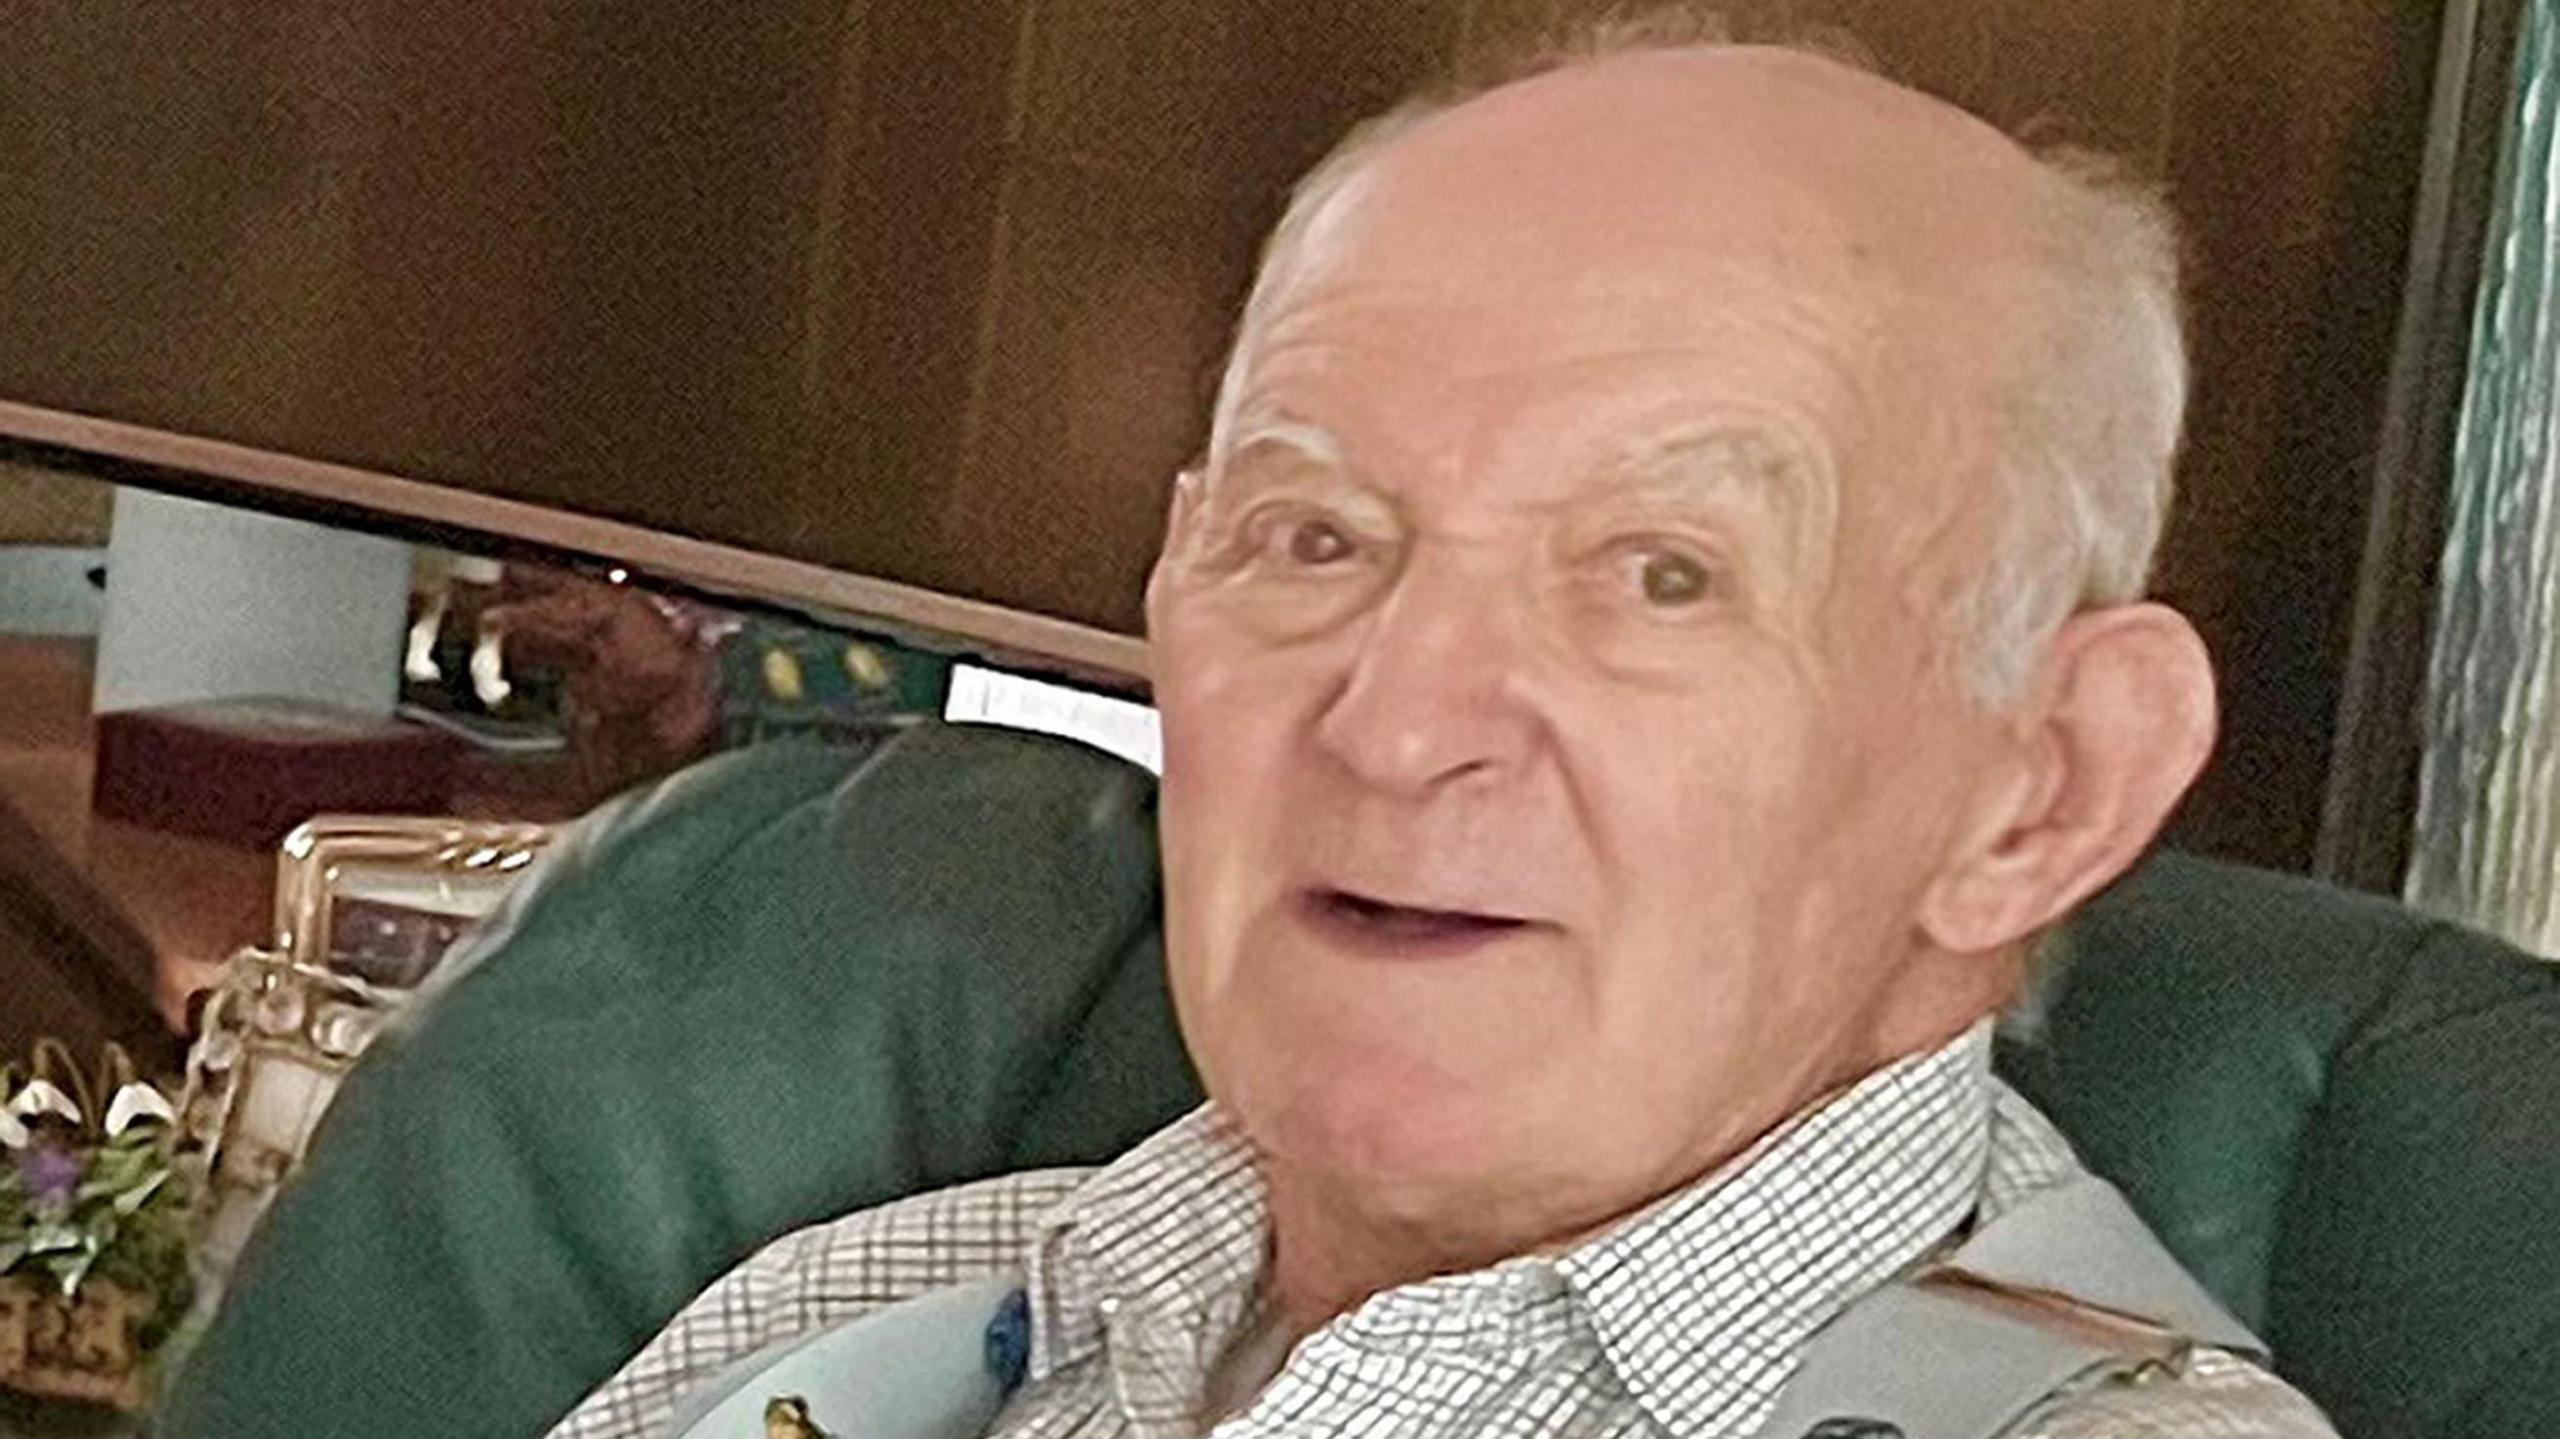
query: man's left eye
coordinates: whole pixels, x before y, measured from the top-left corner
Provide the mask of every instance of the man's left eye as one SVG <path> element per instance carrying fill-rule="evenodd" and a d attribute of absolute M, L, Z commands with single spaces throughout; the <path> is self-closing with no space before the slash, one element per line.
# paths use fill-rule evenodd
<path fill-rule="evenodd" d="M 1653 547 L 1638 551 L 1627 558 L 1632 570 L 1630 577 L 1647 605 L 1659 608 L 1683 608 L 1703 603 L 1714 596 L 1717 583 L 1713 570 L 1702 559 L 1682 551 Z"/>

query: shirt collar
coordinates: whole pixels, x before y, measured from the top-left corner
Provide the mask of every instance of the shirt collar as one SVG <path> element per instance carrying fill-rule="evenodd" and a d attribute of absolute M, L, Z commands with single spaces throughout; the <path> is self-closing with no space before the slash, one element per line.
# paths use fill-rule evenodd
<path fill-rule="evenodd" d="M 1253 1304 L 1270 1246 L 1263 1185 L 1253 1165 L 1251 1149 L 1229 1119 L 1213 1106 L 1203 1106 L 1145 1140 L 1076 1189 L 1045 1217 L 1026 1270 L 1033 1323 L 1029 1373 L 1035 1380 L 1095 1356 L 1108 1325 L 1120 1328 L 1120 1348 L 1136 1335 L 1188 1334 L 1206 1351 L 1190 1360 L 1202 1372 Z"/>
<path fill-rule="evenodd" d="M 1487 1273 L 1425 1282 L 1466 1295 L 1470 1328 L 1497 1320 L 1483 1307 L 1554 1309 L 1560 1291 L 1578 1306 L 1611 1366 L 1652 1419 L 1670 1432 L 1745 1430 L 1765 1413 L 1807 1339 L 1854 1298 L 1914 1266 L 1966 1219 L 1981 1196 L 1992 1105 L 1988 1020 L 1941 1048 L 1896 1062 L 1798 1116 L 1713 1173 L 1635 1219 L 1552 1260 L 1512 1260 Z M 1253 1307 L 1271 1243 L 1264 1189 L 1243 1136 L 1215 1106 L 1204 1106 L 1148 1139 L 1082 1184 L 1043 1219 L 1028 1266 L 1034 1380 L 1096 1358 L 1108 1329 L 1119 1398 L 1139 1427 L 1185 1420 L 1204 1376 Z"/>
<path fill-rule="evenodd" d="M 1661 1206 L 1563 1256 L 1557 1266 L 1575 1291 L 1615 1371 L 1651 1417 L 1669 1432 L 1745 1432 L 1764 1415 L 1808 1339 L 1852 1300 L 1914 1267 L 1966 1220 L 1980 1195 L 1988 1150 L 1992 1093 L 1988 1020 L 1940 1049 L 1899 1060 L 1799 1116 Z"/>

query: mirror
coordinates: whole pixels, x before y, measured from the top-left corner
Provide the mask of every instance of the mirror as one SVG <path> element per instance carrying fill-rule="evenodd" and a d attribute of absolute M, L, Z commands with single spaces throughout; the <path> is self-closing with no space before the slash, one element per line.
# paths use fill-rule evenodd
<path fill-rule="evenodd" d="M 166 1069 L 226 962 L 242 946 L 273 943 L 277 841 L 314 813 L 347 813 L 554 824 L 720 750 L 783 741 L 865 747 L 945 708 L 954 657 L 911 640 L 772 608 L 724 602 L 615 567 L 430 545 L 130 487 L 16 461 L 0 469 L 0 995 L 0 1052 L 21 1052 L 40 1033 L 88 1047 L 112 1038 Z"/>

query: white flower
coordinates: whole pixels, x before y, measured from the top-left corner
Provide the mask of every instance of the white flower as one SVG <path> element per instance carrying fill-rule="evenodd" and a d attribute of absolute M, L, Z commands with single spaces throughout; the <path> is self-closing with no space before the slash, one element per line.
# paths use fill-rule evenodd
<path fill-rule="evenodd" d="M 68 1095 L 49 1081 L 37 1078 L 25 1085 L 8 1105 L 8 1113 L 21 1120 L 31 1119 L 47 1114 L 55 1115 L 75 1125 L 83 1123 L 84 1117 Z"/>
<path fill-rule="evenodd" d="M 137 1081 L 124 1084 L 113 1096 L 104 1121 L 104 1132 L 109 1139 L 119 1136 L 138 1119 L 149 1119 L 165 1124 L 175 1122 L 176 1113 L 168 1101 L 154 1086 Z"/>

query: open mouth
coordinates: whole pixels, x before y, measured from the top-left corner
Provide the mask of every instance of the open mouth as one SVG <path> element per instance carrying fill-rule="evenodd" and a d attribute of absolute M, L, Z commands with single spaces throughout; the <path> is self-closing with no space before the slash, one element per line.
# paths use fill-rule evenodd
<path fill-rule="evenodd" d="M 1365 946 L 1424 951 L 1464 949 L 1526 930 L 1532 922 L 1521 918 L 1470 911 L 1415 907 L 1384 901 L 1349 891 L 1326 888 L 1308 892 L 1305 907 L 1322 928 Z"/>

